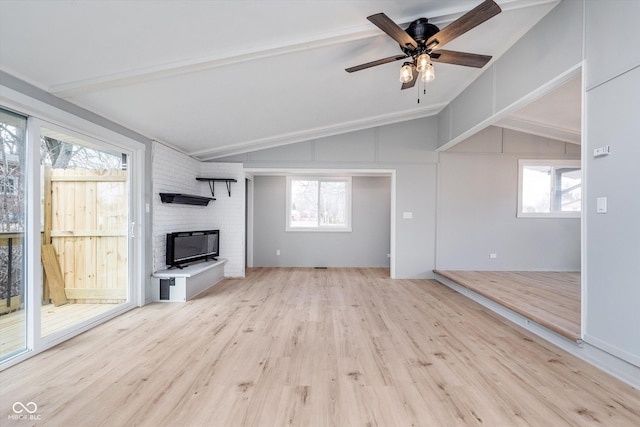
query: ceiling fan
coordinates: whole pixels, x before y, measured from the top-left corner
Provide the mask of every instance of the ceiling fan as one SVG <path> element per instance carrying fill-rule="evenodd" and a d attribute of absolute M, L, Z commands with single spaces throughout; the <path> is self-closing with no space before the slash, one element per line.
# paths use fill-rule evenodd
<path fill-rule="evenodd" d="M 491 56 L 462 52 L 441 49 L 444 45 L 501 12 L 501 8 L 492 0 L 486 0 L 441 30 L 435 25 L 429 23 L 427 18 L 419 18 L 410 23 L 405 31 L 383 13 L 373 14 L 366 18 L 395 40 L 400 46 L 403 53 L 352 67 L 346 68 L 349 73 L 400 60 L 410 58 L 401 68 L 400 81 L 403 83 L 401 89 L 413 88 L 420 75 L 421 81 L 428 82 L 435 78 L 432 61 L 481 68 L 489 62 Z"/>

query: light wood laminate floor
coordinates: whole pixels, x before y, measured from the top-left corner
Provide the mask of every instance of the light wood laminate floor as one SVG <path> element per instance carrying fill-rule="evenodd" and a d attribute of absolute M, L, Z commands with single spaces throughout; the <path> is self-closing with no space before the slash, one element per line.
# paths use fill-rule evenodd
<path fill-rule="evenodd" d="M 581 338 L 581 299 L 580 272 L 478 271 L 467 271 L 435 270 L 436 273 L 459 284 L 528 318 L 565 337 L 575 341 Z"/>
<path fill-rule="evenodd" d="M 246 279 L 226 279 L 188 303 L 156 303 L 134 310 L 0 373 L 0 415 L 3 425 L 92 426 L 377 426 L 539 426 L 640 425 L 640 392 L 482 308 L 474 302 L 433 280 L 391 280 L 384 269 L 313 269 L 265 268 L 248 270 Z M 33 423 L 6 419 L 15 401 L 37 403 L 40 420 Z"/>
<path fill-rule="evenodd" d="M 96 316 L 100 315 L 114 308 L 118 304 L 73 304 L 69 303 L 56 307 L 52 304 L 46 304 L 41 306 L 41 330 L 42 336 L 46 336 L 90 318 Z M 23 308 L 22 309 L 0 315 L 0 354 L 4 355 L 25 348 L 26 324 L 26 314 Z"/>

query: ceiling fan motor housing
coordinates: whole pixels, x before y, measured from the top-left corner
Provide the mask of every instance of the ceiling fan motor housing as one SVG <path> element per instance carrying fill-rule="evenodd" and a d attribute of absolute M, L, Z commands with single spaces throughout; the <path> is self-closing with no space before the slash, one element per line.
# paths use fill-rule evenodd
<path fill-rule="evenodd" d="M 410 25 L 405 30 L 420 46 L 416 46 L 417 50 L 422 51 L 424 50 L 425 44 L 428 39 L 440 31 L 437 26 L 429 23 L 427 18 L 419 18 L 410 23 Z M 401 46 L 404 53 L 411 56 L 417 53 L 414 49 L 409 49 L 405 46 Z"/>

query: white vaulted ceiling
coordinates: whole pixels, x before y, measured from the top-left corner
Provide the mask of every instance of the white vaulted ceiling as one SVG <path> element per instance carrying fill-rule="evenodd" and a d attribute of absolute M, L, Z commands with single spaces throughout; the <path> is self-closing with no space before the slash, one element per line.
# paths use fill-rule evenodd
<path fill-rule="evenodd" d="M 22 1 L 0 0 L 0 65 L 2 70 L 158 141 L 167 143 L 194 157 L 203 160 L 436 114 L 483 72 L 477 69 L 435 62 L 436 77 L 418 103 L 418 88 L 401 91 L 397 76 L 402 60 L 350 74 L 344 68 L 401 53 L 396 43 L 365 18 L 381 11 L 403 27 L 420 16 L 443 28 L 482 0 L 360 1 L 66 1 Z M 555 0 L 497 1 L 503 12 L 446 45 L 446 49 L 500 56 L 557 4 Z"/>
<path fill-rule="evenodd" d="M 523 107 L 509 116 L 495 123 L 494 125 L 576 144 L 581 144 L 581 111 L 582 81 L 581 76 L 576 76 L 556 89 Z"/>

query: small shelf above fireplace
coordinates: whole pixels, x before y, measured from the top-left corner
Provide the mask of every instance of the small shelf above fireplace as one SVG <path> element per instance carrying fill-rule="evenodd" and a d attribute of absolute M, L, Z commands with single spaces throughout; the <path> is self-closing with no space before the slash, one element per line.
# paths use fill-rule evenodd
<path fill-rule="evenodd" d="M 210 190 L 213 198 L 214 197 L 215 199 L 214 188 L 214 183 L 217 182 L 224 182 L 226 183 L 227 191 L 230 198 L 231 196 L 231 188 L 230 186 L 232 182 L 237 182 L 237 180 L 236 179 L 228 178 L 218 178 L 200 177 L 196 177 L 196 180 L 201 181 L 205 181 L 209 183 Z"/>

